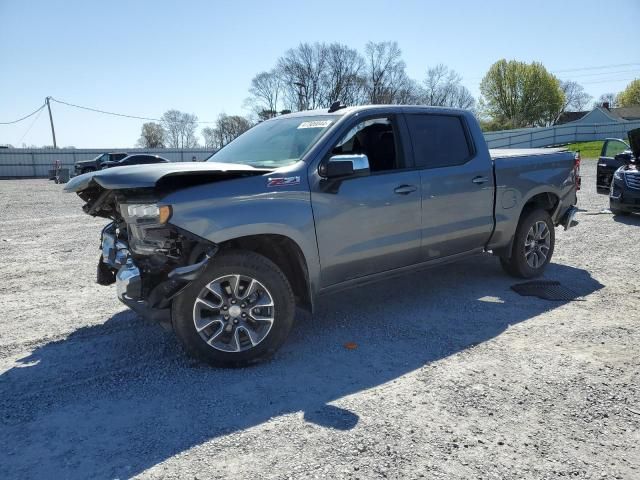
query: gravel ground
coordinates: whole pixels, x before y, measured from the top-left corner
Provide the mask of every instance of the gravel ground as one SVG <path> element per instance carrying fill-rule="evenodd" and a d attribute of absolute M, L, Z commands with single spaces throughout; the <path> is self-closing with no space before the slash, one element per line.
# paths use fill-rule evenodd
<path fill-rule="evenodd" d="M 115 287 L 99 287 L 94 280 L 99 230 L 104 222 L 82 214 L 78 197 L 61 193 L 61 186 L 42 180 L 0 181 L 0 478 L 310 478 L 587 478 L 640 478 L 640 262 L 636 261 L 640 235 L 640 217 L 616 218 L 602 211 L 608 199 L 595 193 L 595 161 L 584 161 L 579 226 L 567 232 L 558 230 L 555 257 L 545 277 L 559 280 L 582 295 L 582 301 L 554 302 L 519 296 L 508 288 L 515 282 L 503 274 L 495 258 L 485 256 L 326 298 L 313 318 L 300 314 L 290 340 L 271 362 L 245 370 L 215 370 L 185 358 L 171 335 L 124 309 L 115 298 Z M 346 342 L 354 342 L 358 348 L 346 349 Z"/>

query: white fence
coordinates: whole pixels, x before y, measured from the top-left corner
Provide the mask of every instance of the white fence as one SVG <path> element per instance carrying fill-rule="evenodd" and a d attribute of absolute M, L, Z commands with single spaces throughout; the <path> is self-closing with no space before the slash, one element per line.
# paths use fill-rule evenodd
<path fill-rule="evenodd" d="M 627 122 L 615 122 L 603 124 L 568 124 L 550 127 L 507 130 L 492 132 L 485 132 L 484 136 L 489 148 L 532 148 L 566 144 L 576 142 L 604 140 L 606 138 L 626 138 L 629 130 L 640 127 L 640 121 L 629 121 Z"/>
<path fill-rule="evenodd" d="M 125 151 L 129 153 L 144 153 L 157 154 L 171 161 L 202 161 L 213 153 L 210 149 L 84 149 L 8 149 L 0 148 L 0 177 L 46 177 L 54 162 L 59 160 L 64 168 L 73 168 L 75 161 L 91 159 L 102 153 L 112 151 Z M 574 142 L 603 140 L 607 138 L 626 138 L 628 130 L 640 127 L 640 121 L 629 121 L 600 124 L 569 124 L 551 127 L 508 130 L 484 133 L 489 148 L 531 148 L 565 144 Z"/>
<path fill-rule="evenodd" d="M 201 161 L 206 159 L 212 154 L 214 150 L 201 148 L 193 149 L 141 149 L 137 148 L 129 149 L 24 149 L 14 148 L 8 149 L 0 148 L 0 178 L 15 177 L 46 177 L 55 161 L 60 161 L 63 168 L 69 168 L 73 174 L 73 166 L 76 161 L 89 160 L 105 152 L 149 153 L 162 156 L 168 160 L 177 162 L 194 160 Z"/>

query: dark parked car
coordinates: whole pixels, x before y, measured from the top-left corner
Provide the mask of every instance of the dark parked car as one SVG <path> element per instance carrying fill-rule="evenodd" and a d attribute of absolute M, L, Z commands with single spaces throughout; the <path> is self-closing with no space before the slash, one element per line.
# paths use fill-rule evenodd
<path fill-rule="evenodd" d="M 147 164 L 162 163 L 167 163 L 170 161 L 158 155 L 142 154 L 134 154 L 127 156 L 120 160 L 116 161 L 111 161 L 103 162 L 102 168 L 109 168 L 122 166 L 135 165 Z"/>
<path fill-rule="evenodd" d="M 618 215 L 636 212 L 640 212 L 640 128 L 628 132 L 628 136 L 630 143 L 630 151 L 616 155 L 624 164 L 614 171 L 609 193 L 610 207 L 611 212 Z"/>
<path fill-rule="evenodd" d="M 630 157 L 631 153 L 630 146 L 623 139 L 609 138 L 604 142 L 598 162 L 597 167 L 596 187 L 598 192 L 603 193 L 609 193 L 610 188 L 614 172 L 625 165 L 625 158 Z"/>
<path fill-rule="evenodd" d="M 111 220 L 102 232 L 97 282 L 104 284 L 116 283 L 119 300 L 140 314 L 171 326 L 188 352 L 215 365 L 236 366 L 251 364 L 272 354 L 284 342 L 293 323 L 296 306 L 312 311 L 320 295 L 377 280 L 389 281 L 394 275 L 490 251 L 498 257 L 506 273 L 527 279 L 541 275 L 553 256 L 556 226 L 572 227 L 579 181 L 579 159 L 571 152 L 550 149 L 488 150 L 480 126 L 472 113 L 464 110 L 432 107 L 382 106 L 343 107 L 335 105 L 328 110 L 300 112 L 263 121 L 214 154 L 207 162 L 171 163 L 102 170 L 71 179 L 64 190 L 77 193 L 85 202 L 84 212 Z"/>
<path fill-rule="evenodd" d="M 94 159 L 81 161 L 76 162 L 74 166 L 75 174 L 78 175 L 88 172 L 100 170 L 103 168 L 104 163 L 109 162 L 115 162 L 123 159 L 130 154 L 123 152 L 115 152 L 113 153 L 104 153 L 97 156 Z"/>

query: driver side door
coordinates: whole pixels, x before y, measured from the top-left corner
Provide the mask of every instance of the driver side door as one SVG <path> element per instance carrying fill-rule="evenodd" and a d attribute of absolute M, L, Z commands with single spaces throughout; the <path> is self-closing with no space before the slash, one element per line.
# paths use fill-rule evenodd
<path fill-rule="evenodd" d="M 311 199 L 321 266 L 321 288 L 417 263 L 419 259 L 421 239 L 421 212 L 420 173 L 411 168 L 406 128 L 395 115 L 354 120 L 346 126 L 338 142 L 323 161 L 336 154 L 366 154 L 369 160 L 370 174 L 336 179 L 317 178 L 311 182 Z"/>

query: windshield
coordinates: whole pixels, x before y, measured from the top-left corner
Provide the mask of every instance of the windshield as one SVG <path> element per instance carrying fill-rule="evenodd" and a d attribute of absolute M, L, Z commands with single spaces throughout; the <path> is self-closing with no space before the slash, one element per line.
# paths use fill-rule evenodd
<path fill-rule="evenodd" d="M 300 160 L 303 155 L 340 116 L 312 116 L 284 118 L 263 122 L 253 127 L 216 153 L 209 157 L 206 161 L 243 164 L 257 167 L 276 168 L 292 164 Z"/>

